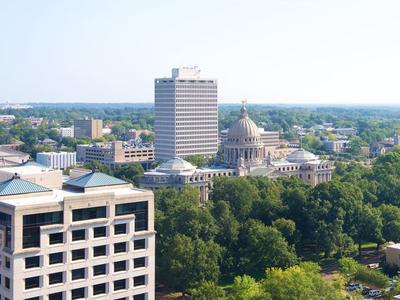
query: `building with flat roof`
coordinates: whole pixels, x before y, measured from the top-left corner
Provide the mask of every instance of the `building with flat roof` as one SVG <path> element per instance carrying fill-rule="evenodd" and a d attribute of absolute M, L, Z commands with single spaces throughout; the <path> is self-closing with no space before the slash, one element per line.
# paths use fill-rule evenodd
<path fill-rule="evenodd" d="M 45 166 L 49 168 L 65 170 L 69 167 L 76 165 L 76 152 L 40 152 L 42 153 L 37 153 L 36 157 L 36 161 L 40 164 Z"/>
<path fill-rule="evenodd" d="M 26 153 L 16 150 L 12 149 L 9 145 L 0 145 L 0 168 L 6 167 L 17 166 L 21 164 L 22 163 L 26 162 L 30 159 L 30 155 Z"/>
<path fill-rule="evenodd" d="M 15 115 L 0 115 L 0 123 L 4 122 L 5 123 L 13 123 L 15 120 Z"/>
<path fill-rule="evenodd" d="M 84 163 L 88 163 L 92 161 L 97 161 L 109 165 L 126 165 L 136 163 L 154 161 L 154 147 L 151 145 L 140 145 L 130 144 L 126 142 L 118 141 L 108 143 L 96 143 L 88 145 L 77 145 L 76 158 L 78 162 Z"/>
<path fill-rule="evenodd" d="M 70 126 L 72 127 L 61 127 L 59 130 L 61 137 L 74 137 L 74 126 Z"/>
<path fill-rule="evenodd" d="M 210 157 L 216 154 L 218 150 L 218 132 L 217 79 L 208 79 L 200 77 L 200 70 L 196 67 L 173 68 L 171 78 L 161 78 L 155 79 L 155 144 L 156 158 L 162 160 L 166 160 L 176 157 L 186 157 L 192 155 L 202 155 Z"/>
<path fill-rule="evenodd" d="M 6 180 L 0 181 L 0 254 L 2 259 L 0 295 L 0 299 L 38 299 L 42 300 L 91 299 L 140 299 L 153 300 L 155 296 L 155 242 L 154 219 L 154 201 L 152 192 L 134 188 L 125 181 L 97 172 L 91 172 L 81 176 L 66 180 L 61 189 L 53 189 L 22 179 L 16 175 Z"/>
<path fill-rule="evenodd" d="M 103 125 L 103 121 L 101 120 L 92 119 L 89 119 L 85 120 L 75 120 L 74 123 L 74 137 L 78 138 L 81 137 L 88 137 L 92 139 L 94 139 L 103 136 L 103 131 L 102 133 Z"/>

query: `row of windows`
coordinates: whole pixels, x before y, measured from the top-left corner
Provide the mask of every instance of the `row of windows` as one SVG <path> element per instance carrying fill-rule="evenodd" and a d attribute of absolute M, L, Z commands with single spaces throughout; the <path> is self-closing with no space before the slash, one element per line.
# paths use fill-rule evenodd
<path fill-rule="evenodd" d="M 41 261 L 41 256 L 33 256 L 25 258 L 25 268 L 28 269 L 40 267 L 44 264 Z M 65 252 L 56 252 L 48 255 L 48 261 L 49 265 L 65 263 Z M 71 251 L 71 260 L 74 261 L 87 259 L 88 255 L 88 248 L 82 248 L 80 249 L 76 249 Z M 108 256 L 108 249 L 109 245 L 102 245 L 100 246 L 96 246 L 92 248 L 93 257 Z M 128 242 L 122 242 L 118 243 L 114 243 L 113 246 L 114 254 L 122 253 L 126 253 L 128 250 Z M 146 242 L 145 238 L 140 240 L 134 240 L 134 250 L 139 250 L 146 249 Z"/>
<path fill-rule="evenodd" d="M 66 282 L 65 276 L 65 272 L 59 272 L 55 273 L 52 273 L 47 276 L 49 285 L 61 284 Z M 25 290 L 41 287 L 42 276 L 37 276 L 33 277 L 25 278 Z M 71 277 L 72 281 L 83 279 L 87 279 L 87 268 L 79 268 L 71 271 Z M 124 260 L 120 261 L 113 262 L 113 272 L 116 273 L 126 271 L 128 268 L 128 261 Z M 93 266 L 93 276 L 107 275 L 108 264 L 102 264 L 100 265 Z M 133 259 L 133 264 L 135 269 L 146 267 L 146 257 L 141 257 Z"/>
<path fill-rule="evenodd" d="M 40 247 L 40 226 L 55 224 L 63 224 L 63 211 L 58 211 L 54 212 L 28 215 L 23 215 L 23 248 Z M 133 203 L 121 204 L 115 204 L 116 215 L 135 214 L 135 231 L 142 231 L 148 229 L 148 212 L 147 201 Z M 81 221 L 107 217 L 107 206 L 102 206 L 100 207 L 94 207 L 79 209 L 74 209 L 72 212 L 72 221 Z"/>
<path fill-rule="evenodd" d="M 104 283 L 100 284 L 94 285 L 93 284 L 92 289 L 93 296 L 100 295 L 108 293 L 107 288 L 108 283 Z M 87 295 L 87 288 L 78 288 L 71 291 L 71 299 L 86 299 Z M 48 294 L 48 300 L 64 300 L 64 292 L 60 292 L 56 293 Z M 147 300 L 147 293 L 142 293 L 133 296 L 132 300 Z M 118 287 L 124 286 L 123 282 L 115 281 L 113 283 L 114 287 L 114 291 L 122 290 Z M 132 280 L 138 285 L 133 286 L 139 286 L 144 285 L 147 283 L 141 284 L 144 280 L 136 277 Z M 38 296 L 38 297 L 27 298 L 24 300 L 43 300 L 43 298 Z M 129 300 L 125 297 L 123 298 L 119 298 L 114 300 Z M 9 300 L 8 298 L 4 298 L 5 300 Z M 146 278 L 144 278 L 145 283 Z M 125 285 L 126 287 L 126 282 Z"/>

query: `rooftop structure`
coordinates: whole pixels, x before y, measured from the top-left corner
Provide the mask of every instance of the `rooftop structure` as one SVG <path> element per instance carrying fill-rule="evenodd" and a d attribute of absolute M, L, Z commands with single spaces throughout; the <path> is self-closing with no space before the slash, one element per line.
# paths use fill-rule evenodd
<path fill-rule="evenodd" d="M 29 160 L 30 158 L 29 154 L 16 150 L 14 150 L 8 146 L 4 145 L 0 145 L 0 168 L 5 167 L 16 166 Z"/>
<path fill-rule="evenodd" d="M 67 180 L 61 189 L 50 189 L 15 176 L 0 182 L 0 254 L 2 258 L 0 295 L 1 299 L 154 299 L 155 271 L 155 244 L 153 192 L 133 188 L 128 182 L 97 172 L 90 172 L 74 179 Z"/>

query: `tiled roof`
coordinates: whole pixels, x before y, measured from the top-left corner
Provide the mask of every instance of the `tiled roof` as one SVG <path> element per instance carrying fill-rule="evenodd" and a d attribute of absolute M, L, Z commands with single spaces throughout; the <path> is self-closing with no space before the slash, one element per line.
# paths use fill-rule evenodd
<path fill-rule="evenodd" d="M 14 177 L 5 181 L 1 181 L 0 184 L 0 196 L 16 195 L 23 194 L 33 193 L 46 192 L 51 191 L 51 189 L 45 187 L 26 180 L 20 179 L 19 177 L 15 176 Z"/>
<path fill-rule="evenodd" d="M 96 187 L 113 185 L 117 185 L 126 184 L 127 182 L 100 172 L 93 171 L 93 172 L 84 175 L 79 177 L 68 180 L 65 184 L 71 186 L 83 188 Z"/>

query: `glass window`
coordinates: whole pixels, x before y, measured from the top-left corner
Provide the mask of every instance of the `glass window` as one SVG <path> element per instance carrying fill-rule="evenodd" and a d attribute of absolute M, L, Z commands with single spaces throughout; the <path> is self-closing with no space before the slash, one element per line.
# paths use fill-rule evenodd
<path fill-rule="evenodd" d="M 58 293 L 53 293 L 48 295 L 48 300 L 63 300 L 63 292 L 56 292 Z"/>
<path fill-rule="evenodd" d="M 11 215 L 0 212 L 0 225 L 3 225 L 5 229 L 5 236 L 6 234 L 5 240 L 5 244 L 4 246 L 8 248 L 11 248 L 12 235 L 11 226 L 12 222 L 12 218 Z"/>
<path fill-rule="evenodd" d="M 5 267 L 8 269 L 10 269 L 11 262 L 9 257 L 7 256 L 5 256 Z"/>
<path fill-rule="evenodd" d="M 72 231 L 72 241 L 74 241 L 85 240 L 86 238 L 86 233 L 85 229 L 79 229 L 81 230 L 76 230 Z"/>
<path fill-rule="evenodd" d="M 98 284 L 93 286 L 93 295 L 105 294 L 106 292 L 106 284 L 104 283 L 100 284 Z"/>
<path fill-rule="evenodd" d="M 85 298 L 85 288 L 76 288 L 78 289 L 73 289 L 71 293 L 71 298 L 72 300 Z"/>
<path fill-rule="evenodd" d="M 103 264 L 99 265 L 93 266 L 93 276 L 105 275 L 106 273 L 107 266 L 106 264 Z"/>
<path fill-rule="evenodd" d="M 50 245 L 57 244 L 63 244 L 63 232 L 59 232 L 61 233 L 57 233 L 49 234 L 49 243 Z"/>
<path fill-rule="evenodd" d="M 25 298 L 25 300 L 40 300 L 40 297 L 32 297 L 30 298 Z"/>
<path fill-rule="evenodd" d="M 28 269 L 33 268 L 40 267 L 40 256 L 35 256 L 31 257 L 26 257 L 25 260 L 25 268 Z"/>
<path fill-rule="evenodd" d="M 104 244 L 103 246 L 99 246 L 93 247 L 93 255 L 94 257 L 101 256 L 105 256 L 106 254 L 106 247 Z"/>
<path fill-rule="evenodd" d="M 10 278 L 6 277 L 5 278 L 5 286 L 8 290 L 10 287 L 11 283 L 10 282 Z"/>
<path fill-rule="evenodd" d="M 85 251 L 85 249 L 75 249 L 77 250 L 72 250 L 72 258 L 73 262 L 75 260 L 81 260 L 86 258 Z"/>
<path fill-rule="evenodd" d="M 23 248 L 40 247 L 40 226 L 48 225 L 53 224 L 63 224 L 63 214 L 62 210 L 57 212 L 53 212 L 37 214 L 27 215 L 23 215 Z"/>
<path fill-rule="evenodd" d="M 142 276 L 138 276 L 134 277 L 134 287 L 143 285 L 147 284 L 145 282 L 145 275 L 140 275 Z"/>
<path fill-rule="evenodd" d="M 49 283 L 50 285 L 54 284 L 63 283 L 63 272 L 57 272 L 59 273 L 55 273 L 49 274 Z"/>
<path fill-rule="evenodd" d="M 131 214 L 135 214 L 135 231 L 143 231 L 148 229 L 148 205 L 147 201 L 143 201 L 139 202 L 135 202 L 123 204 L 117 204 L 116 207 L 116 211 L 115 213 L 117 216 L 122 215 Z"/>
<path fill-rule="evenodd" d="M 139 240 L 134 240 L 134 250 L 146 249 L 146 240 L 144 239 L 137 239 Z"/>
<path fill-rule="evenodd" d="M 57 252 L 59 253 L 55 253 L 49 254 L 49 264 L 54 264 L 63 263 L 64 261 L 63 256 L 64 258 L 64 253 L 62 252 Z"/>
<path fill-rule="evenodd" d="M 126 234 L 127 232 L 127 224 L 123 223 L 125 224 L 118 224 L 114 225 L 114 233 L 115 235 L 122 234 Z"/>
<path fill-rule="evenodd" d="M 105 226 L 100 226 L 102 227 L 97 227 L 93 228 L 93 232 L 94 238 L 102 237 L 106 237 L 107 233 L 107 231 Z"/>
<path fill-rule="evenodd" d="M 145 267 L 146 265 L 146 257 L 142 257 L 138 258 L 135 258 L 134 261 L 134 268 L 136 268 Z"/>
<path fill-rule="evenodd" d="M 127 265 L 125 260 L 121 261 L 114 262 L 114 272 L 126 271 L 125 270 L 127 269 L 126 266 Z"/>
<path fill-rule="evenodd" d="M 106 206 L 101 206 L 103 207 L 94 207 L 81 209 L 77 209 L 73 210 L 73 221 L 78 221 L 94 219 L 99 218 L 105 218 L 106 216 Z"/>
<path fill-rule="evenodd" d="M 27 278 L 25 280 L 25 289 L 29 289 L 38 288 L 40 287 L 40 278 L 38 275 L 37 277 L 33 277 Z"/>
<path fill-rule="evenodd" d="M 71 271 L 72 279 L 73 280 L 84 279 L 85 277 L 85 268 L 78 268 L 80 269 L 75 269 Z"/>
<path fill-rule="evenodd" d="M 141 293 L 143 294 L 138 294 L 133 296 L 133 300 L 146 300 L 146 293 Z"/>
<path fill-rule="evenodd" d="M 114 253 L 122 253 L 127 251 L 127 244 L 126 242 L 123 242 L 119 243 L 115 243 L 114 246 Z"/>
<path fill-rule="evenodd" d="M 118 280 L 114 281 L 114 291 L 125 289 L 126 289 L 126 280 L 124 279 L 120 280 Z"/>

